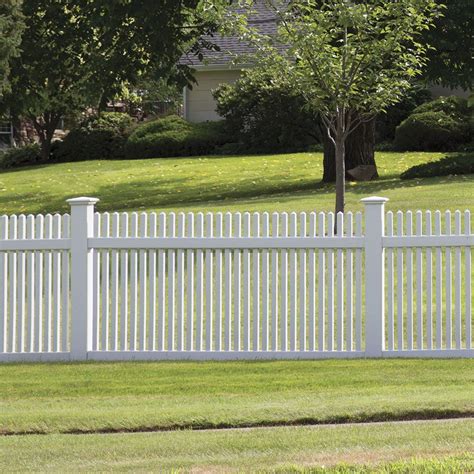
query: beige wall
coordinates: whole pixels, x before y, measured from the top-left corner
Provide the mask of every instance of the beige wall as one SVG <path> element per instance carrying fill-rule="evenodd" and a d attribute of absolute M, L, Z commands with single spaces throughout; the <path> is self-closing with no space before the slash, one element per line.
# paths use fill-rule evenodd
<path fill-rule="evenodd" d="M 465 98 L 469 97 L 471 93 L 470 91 L 465 91 L 459 88 L 457 89 L 452 89 L 439 86 L 435 85 L 437 86 L 431 86 L 429 89 L 434 97 L 445 96 L 451 96 L 453 95 Z"/>
<path fill-rule="evenodd" d="M 216 88 L 220 83 L 232 83 L 236 81 L 241 74 L 241 70 L 223 70 L 219 71 L 199 71 L 194 74 L 197 82 L 192 89 L 186 89 L 184 95 L 184 112 L 185 118 L 191 122 L 198 122 L 218 120 L 222 118 L 215 112 L 216 104 L 212 96 L 211 91 Z"/>

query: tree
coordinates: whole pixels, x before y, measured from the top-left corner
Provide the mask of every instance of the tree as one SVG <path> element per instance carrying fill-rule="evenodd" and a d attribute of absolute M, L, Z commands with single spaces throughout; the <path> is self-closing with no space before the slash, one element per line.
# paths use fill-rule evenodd
<path fill-rule="evenodd" d="M 12 87 L 3 105 L 14 118 L 30 120 L 40 138 L 42 160 L 47 160 L 50 155 L 52 138 L 62 117 L 80 114 L 88 107 L 103 108 L 107 101 L 124 87 L 132 85 L 149 72 L 156 75 L 173 73 L 177 80 L 189 81 L 191 77 L 190 69 L 176 65 L 180 56 L 187 50 L 199 55 L 199 37 L 215 26 L 214 22 L 218 4 L 208 4 L 206 11 L 199 0 L 180 0 L 173 2 L 166 0 L 76 0 L 24 0 L 23 5 L 26 27 L 21 44 L 21 55 L 13 60 L 10 74 Z"/>
<path fill-rule="evenodd" d="M 304 96 L 307 104 L 319 111 L 328 139 L 333 143 L 335 150 L 336 180 L 336 212 L 344 212 L 345 186 L 345 148 L 348 137 L 359 125 L 370 122 L 375 115 L 398 101 L 410 86 L 410 80 L 420 74 L 425 61 L 427 47 L 420 42 L 421 33 L 432 25 L 436 11 L 434 0 L 296 0 L 292 1 L 276 0 L 267 0 L 267 5 L 274 10 L 279 22 L 277 34 L 272 36 L 265 35 L 250 27 L 241 14 L 235 14 L 230 22 L 244 41 L 249 41 L 257 47 L 258 53 L 255 58 L 258 67 L 274 71 L 275 81 L 280 77 L 290 78 L 294 88 Z M 251 2 L 245 1 L 241 5 L 247 12 L 251 11 Z"/>
<path fill-rule="evenodd" d="M 423 76 L 428 82 L 451 88 L 460 88 L 468 91 L 473 89 L 474 79 L 474 4 L 468 0 L 444 0 L 445 7 L 437 0 L 438 9 L 443 13 L 435 21 L 435 27 L 424 32 L 422 39 L 433 47 L 428 53 L 428 61 L 426 70 Z"/>
<path fill-rule="evenodd" d="M 8 90 L 9 86 L 8 82 L 10 70 L 10 61 L 19 54 L 19 46 L 23 29 L 24 28 L 23 17 L 21 13 L 21 4 L 20 0 L 2 0 L 0 3 L 0 99 L 5 90 Z"/>

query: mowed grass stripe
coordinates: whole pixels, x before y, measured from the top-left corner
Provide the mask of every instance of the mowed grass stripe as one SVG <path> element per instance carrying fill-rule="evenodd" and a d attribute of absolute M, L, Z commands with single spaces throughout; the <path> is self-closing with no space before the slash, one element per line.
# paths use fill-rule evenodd
<path fill-rule="evenodd" d="M 474 457 L 468 454 L 472 449 L 474 441 L 474 421 L 427 422 L 411 424 L 384 423 L 375 425 L 273 428 L 226 431 L 179 431 L 163 433 L 100 435 L 79 435 L 15 436 L 0 438 L 0 446 L 5 455 L 0 456 L 0 470 L 4 472 L 19 471 L 77 472 L 92 471 L 122 471 L 135 472 L 177 469 L 212 472 L 223 471 L 292 470 L 334 466 L 342 464 L 372 466 L 397 460 L 399 465 L 413 458 L 432 459 L 458 455 L 459 459 L 446 464 L 445 467 L 462 466 L 464 471 L 474 468 Z M 423 463 L 418 461 L 419 465 L 443 466 L 442 462 Z"/>
<path fill-rule="evenodd" d="M 58 364 L 10 364 L 0 366 L 0 429 L 3 434 L 168 430 L 178 428 L 200 429 L 216 427 L 227 428 L 234 427 L 418 419 L 474 416 L 474 365 L 471 360 L 353 360 L 245 362 L 152 362 Z"/>

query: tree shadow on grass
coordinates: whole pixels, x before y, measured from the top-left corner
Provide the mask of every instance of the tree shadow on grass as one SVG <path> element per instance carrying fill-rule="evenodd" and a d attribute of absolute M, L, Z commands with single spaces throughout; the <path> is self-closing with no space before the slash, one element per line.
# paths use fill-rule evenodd
<path fill-rule="evenodd" d="M 152 184 L 148 181 L 134 182 L 132 186 L 126 183 L 110 186 L 103 186 L 98 189 L 96 194 L 101 200 L 99 207 L 101 211 L 128 210 L 135 210 L 155 208 L 180 207 L 194 206 L 200 203 L 223 205 L 228 200 L 245 200 L 304 194 L 311 192 L 316 195 L 334 192 L 334 185 L 325 183 L 312 181 L 292 183 L 266 184 L 253 185 L 251 181 L 247 183 L 240 183 L 238 188 L 230 186 L 226 187 L 208 188 L 190 183 L 186 180 L 174 180 L 176 192 L 162 192 L 155 180 Z M 451 177 L 440 180 L 435 178 L 415 180 L 408 182 L 397 179 L 376 181 L 358 184 L 350 187 L 350 192 L 359 195 L 383 194 L 384 192 L 399 189 L 406 189 L 427 186 L 449 184 L 455 181 L 465 181 L 466 177 Z M 187 181 L 183 189 L 179 190 L 179 182 Z M 171 183 L 167 179 L 168 186 Z M 473 174 L 470 179 L 474 179 Z"/>
<path fill-rule="evenodd" d="M 305 197 L 308 192 L 316 196 L 334 192 L 334 185 L 308 179 L 295 182 L 283 182 L 284 174 L 272 177 L 276 181 L 260 182 L 256 184 L 254 178 L 245 181 L 206 185 L 201 182 L 194 182 L 188 178 L 169 177 L 161 178 L 154 176 L 147 180 L 124 182 L 99 186 L 96 190 L 84 192 L 79 191 L 58 196 L 46 191 L 28 193 L 21 196 L 22 207 L 16 212 L 40 213 L 69 212 L 66 199 L 80 195 L 91 195 L 100 199 L 96 209 L 102 212 L 124 211 L 195 206 L 200 203 L 213 204 L 220 206 L 231 200 L 235 201 L 242 200 L 287 197 Z M 360 182 L 353 186 L 348 186 L 348 192 L 358 195 L 368 196 L 398 189 L 408 189 L 423 186 L 442 185 L 474 179 L 473 175 L 429 178 L 402 181 L 396 178 L 386 179 L 382 178 L 375 181 Z M 12 195 L 0 196 L 0 210 L 12 201 Z"/>

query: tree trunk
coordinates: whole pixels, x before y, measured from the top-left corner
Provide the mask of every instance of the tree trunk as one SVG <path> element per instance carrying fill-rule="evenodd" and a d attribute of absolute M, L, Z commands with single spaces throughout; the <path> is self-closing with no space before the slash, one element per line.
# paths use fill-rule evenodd
<path fill-rule="evenodd" d="M 41 161 L 44 162 L 49 160 L 51 151 L 51 139 L 46 138 L 48 137 L 42 138 L 40 136 L 40 149 Z"/>
<path fill-rule="evenodd" d="M 59 123 L 60 115 L 45 114 L 45 116 L 39 119 L 35 117 L 31 119 L 39 138 L 40 144 L 40 149 L 41 161 L 45 162 L 50 159 L 52 140 L 55 132 Z"/>
<path fill-rule="evenodd" d="M 342 134 L 338 134 L 335 139 L 335 154 L 336 176 L 336 202 L 335 209 L 336 215 L 340 212 L 344 213 L 345 191 L 345 139 Z M 337 217 L 336 220 L 337 223 Z"/>
<path fill-rule="evenodd" d="M 350 170 L 360 165 L 369 165 L 376 166 L 374 153 L 375 135 L 375 118 L 369 122 L 363 123 L 356 128 L 346 139 L 345 152 L 345 169 Z M 335 148 L 333 143 L 327 136 L 327 134 L 323 133 L 324 139 L 323 179 L 322 182 L 332 182 L 336 181 L 336 169 Z M 378 178 L 378 174 L 376 171 L 372 179 Z M 350 176 L 346 174 L 346 179 L 353 180 Z"/>

